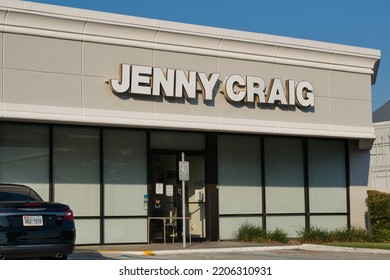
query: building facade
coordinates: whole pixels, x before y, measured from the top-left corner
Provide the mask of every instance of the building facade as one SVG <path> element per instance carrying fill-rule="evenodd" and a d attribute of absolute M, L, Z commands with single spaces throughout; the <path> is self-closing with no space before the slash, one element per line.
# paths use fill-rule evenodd
<path fill-rule="evenodd" d="M 78 244 L 144 243 L 161 241 L 159 218 L 171 218 L 167 223 L 174 222 L 180 239 L 180 220 L 173 219 L 182 215 L 182 190 L 178 167 L 183 153 L 189 164 L 189 179 L 185 184 L 185 209 L 191 238 L 205 240 L 228 240 L 234 238 L 235 231 L 244 223 L 257 224 L 268 230 L 283 229 L 293 238 L 301 228 L 314 226 L 331 229 L 355 225 L 364 226 L 366 192 L 368 183 L 370 150 L 375 138 L 371 114 L 371 85 L 375 82 L 381 51 L 370 49 L 275 36 L 183 24 L 25 2 L 3 1 L 0 7 L 1 62 L 0 91 L 0 182 L 20 183 L 32 186 L 44 199 L 69 203 L 75 214 Z"/>
<path fill-rule="evenodd" d="M 376 138 L 371 151 L 370 172 L 369 188 L 374 189 L 385 192 L 390 192 L 390 101 L 389 101 L 376 110 L 373 114 L 373 124 L 375 131 Z"/>

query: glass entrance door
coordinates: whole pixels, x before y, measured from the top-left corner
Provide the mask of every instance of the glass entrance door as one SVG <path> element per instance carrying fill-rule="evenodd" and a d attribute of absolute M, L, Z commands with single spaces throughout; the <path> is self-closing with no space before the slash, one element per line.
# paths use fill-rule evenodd
<path fill-rule="evenodd" d="M 152 155 L 151 173 L 152 177 L 152 184 L 149 185 L 148 192 L 148 214 L 150 222 L 149 229 L 149 240 L 152 242 L 171 242 L 182 241 L 182 185 L 178 178 L 178 163 L 181 157 L 179 153 L 162 154 L 156 153 Z M 186 184 L 186 217 L 190 217 L 187 223 L 187 239 L 191 233 L 191 239 L 193 240 L 206 238 L 205 230 L 206 226 L 205 213 L 205 198 L 204 175 L 204 156 L 186 156 L 186 161 L 189 161 L 190 169 L 190 179 Z"/>
<path fill-rule="evenodd" d="M 152 183 L 148 189 L 148 196 L 149 200 L 148 209 L 148 214 L 150 221 L 149 239 L 153 242 L 164 242 L 164 226 L 167 224 L 165 218 L 177 216 L 178 206 L 178 191 L 176 155 L 156 154 L 152 156 Z M 165 234 L 165 239 L 168 236 L 174 238 L 177 233 L 172 228 L 169 232 Z"/>

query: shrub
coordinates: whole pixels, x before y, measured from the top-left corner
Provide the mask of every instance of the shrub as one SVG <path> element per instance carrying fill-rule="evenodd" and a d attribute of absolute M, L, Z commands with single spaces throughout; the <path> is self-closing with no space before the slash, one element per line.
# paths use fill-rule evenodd
<path fill-rule="evenodd" d="M 246 223 L 242 225 L 241 225 L 236 234 L 235 235 L 236 239 L 243 241 L 253 241 L 257 238 L 260 238 L 265 237 L 266 234 L 264 230 L 259 226 L 254 225 L 252 224 Z"/>
<path fill-rule="evenodd" d="M 268 232 L 267 234 L 268 240 L 281 243 L 287 243 L 288 241 L 287 233 L 282 230 L 278 228 L 273 231 Z"/>
<path fill-rule="evenodd" d="M 352 228 L 347 228 L 337 229 L 330 232 L 330 238 L 332 242 L 370 242 L 373 240 L 372 236 L 367 230 L 357 227 L 350 227 Z"/>
<path fill-rule="evenodd" d="M 307 229 L 303 229 L 297 232 L 299 237 L 301 238 L 301 242 L 306 243 L 315 243 L 317 244 L 335 242 L 369 242 L 373 239 L 371 234 L 367 230 L 356 227 L 337 229 L 331 231 L 325 230 L 315 226 L 313 226 Z"/>
<path fill-rule="evenodd" d="M 268 232 L 263 229 L 259 226 L 257 226 L 253 224 L 246 223 L 242 225 L 241 225 L 237 232 L 235 234 L 236 239 L 241 241 L 245 241 L 266 242 L 264 243 L 273 242 L 286 243 L 288 242 L 287 233 L 286 233 L 280 229 L 277 229 L 273 231 Z"/>
<path fill-rule="evenodd" d="M 375 241 L 380 241 L 378 242 L 386 241 L 390 241 L 390 194 L 377 191 L 373 190 L 367 190 L 368 197 L 367 198 L 368 214 L 371 224 L 372 233 Z"/>
<path fill-rule="evenodd" d="M 309 228 L 304 228 L 296 232 L 301 239 L 301 242 L 306 243 L 326 243 L 330 241 L 330 236 L 329 232 L 318 227 L 314 226 L 313 226 Z"/>

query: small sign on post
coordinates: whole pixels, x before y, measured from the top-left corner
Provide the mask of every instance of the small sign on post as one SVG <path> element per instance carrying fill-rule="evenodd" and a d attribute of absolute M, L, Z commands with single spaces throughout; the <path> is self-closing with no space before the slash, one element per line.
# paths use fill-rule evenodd
<path fill-rule="evenodd" d="M 179 180 L 182 181 L 189 181 L 189 162 L 187 161 L 180 161 L 179 164 Z"/>

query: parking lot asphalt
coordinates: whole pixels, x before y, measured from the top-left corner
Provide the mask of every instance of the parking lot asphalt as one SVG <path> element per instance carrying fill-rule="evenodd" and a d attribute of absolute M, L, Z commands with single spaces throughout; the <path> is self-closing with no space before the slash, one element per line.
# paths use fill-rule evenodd
<path fill-rule="evenodd" d="M 390 259 L 390 250 L 370 249 L 350 248 L 331 246 L 308 244 L 268 244 L 247 242 L 229 241 L 222 241 L 218 242 L 204 242 L 188 244 L 184 249 L 182 243 L 164 243 L 144 244 L 107 245 L 97 246 L 77 246 L 74 253 L 68 259 L 87 259 L 91 260 L 100 259 L 236 259 L 335 259 Z"/>

